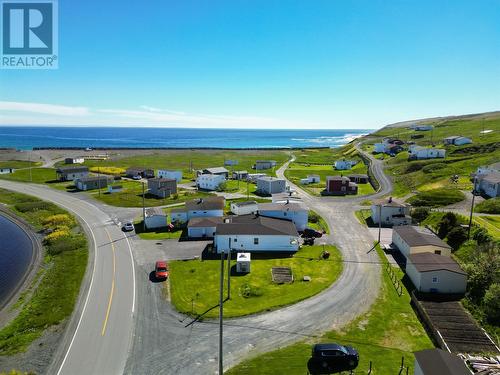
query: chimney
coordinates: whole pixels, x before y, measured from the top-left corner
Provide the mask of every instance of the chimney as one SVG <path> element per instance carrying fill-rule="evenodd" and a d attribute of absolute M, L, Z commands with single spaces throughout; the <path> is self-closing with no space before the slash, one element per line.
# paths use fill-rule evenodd
<path fill-rule="evenodd" d="M 389 197 L 388 202 L 388 203 L 392 203 L 392 197 L 393 196 Z"/>
<path fill-rule="evenodd" d="M 289 204 L 290 203 L 288 198 L 286 201 L 286 204 Z"/>

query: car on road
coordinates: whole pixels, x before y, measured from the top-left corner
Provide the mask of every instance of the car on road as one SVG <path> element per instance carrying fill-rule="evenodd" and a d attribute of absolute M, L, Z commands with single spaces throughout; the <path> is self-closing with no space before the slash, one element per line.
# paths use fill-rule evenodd
<path fill-rule="evenodd" d="M 131 222 L 126 222 L 123 226 L 123 228 L 122 226 L 123 231 L 133 231 L 135 229 L 133 223 Z"/>
<path fill-rule="evenodd" d="M 359 360 L 359 354 L 355 348 L 334 343 L 326 343 L 324 344 L 317 344 L 313 346 L 311 358 L 308 363 L 309 370 L 311 374 L 328 374 L 353 370 L 358 366 Z"/>
<path fill-rule="evenodd" d="M 314 229 L 310 228 L 305 228 L 302 234 L 302 237 L 306 238 L 307 237 L 311 237 L 318 238 L 322 237 L 323 233 Z"/>
<path fill-rule="evenodd" d="M 140 180 L 143 178 L 139 175 L 136 175 L 131 178 L 134 180 Z"/>
<path fill-rule="evenodd" d="M 168 263 L 164 261 L 157 261 L 155 265 L 155 277 L 157 280 L 166 279 L 168 278 L 169 274 L 169 272 Z"/>

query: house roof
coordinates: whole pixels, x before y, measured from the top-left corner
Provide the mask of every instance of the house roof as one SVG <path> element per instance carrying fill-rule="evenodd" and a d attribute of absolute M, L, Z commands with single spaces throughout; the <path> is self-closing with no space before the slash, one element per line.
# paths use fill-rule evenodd
<path fill-rule="evenodd" d="M 409 257 L 410 262 L 412 263 L 419 272 L 428 272 L 432 271 L 445 270 L 461 274 L 466 275 L 466 272 L 462 270 L 458 263 L 451 258 L 447 257 L 437 254 L 425 252 L 424 253 L 410 254 Z"/>
<path fill-rule="evenodd" d="M 152 169 L 151 168 L 135 167 L 131 167 L 127 169 L 126 168 L 126 173 L 135 172 L 139 172 L 152 171 Z"/>
<path fill-rule="evenodd" d="M 232 173 L 243 174 L 248 174 L 247 170 L 239 170 L 241 171 L 236 171 Z"/>
<path fill-rule="evenodd" d="M 391 197 L 387 198 L 383 198 L 378 200 L 373 201 L 372 206 L 377 206 L 381 205 L 385 207 L 406 207 L 410 206 L 410 204 L 397 200 Z"/>
<path fill-rule="evenodd" d="M 205 198 L 201 198 L 192 200 L 185 203 L 186 210 L 190 211 L 197 210 L 220 210 L 224 209 L 225 201 L 224 197 L 207 197 Z"/>
<path fill-rule="evenodd" d="M 229 172 L 226 168 L 222 167 L 215 167 L 211 168 L 207 168 L 203 169 L 203 171 L 207 171 L 210 174 L 227 173 Z"/>
<path fill-rule="evenodd" d="M 467 368 L 463 361 L 457 356 L 440 349 L 427 349 L 415 353 L 415 358 L 419 365 L 422 371 L 426 375 L 470 375 L 471 373 Z"/>
<path fill-rule="evenodd" d="M 392 229 L 410 246 L 424 246 L 431 245 L 444 248 L 451 249 L 451 247 L 434 234 L 429 232 L 425 232 L 418 230 L 413 226 L 398 226 Z"/>
<path fill-rule="evenodd" d="M 483 176 L 482 179 L 484 181 L 490 182 L 491 183 L 496 184 L 500 183 L 500 172 L 492 172 L 494 173 L 489 173 Z"/>
<path fill-rule="evenodd" d="M 223 223 L 224 218 L 222 217 L 197 217 L 189 220 L 188 227 L 213 227 L 218 225 L 219 224 Z"/>
<path fill-rule="evenodd" d="M 80 166 L 76 167 L 61 167 L 56 169 L 56 172 L 59 173 L 69 173 L 88 172 L 89 170 L 89 168 L 85 166 Z"/>
<path fill-rule="evenodd" d="M 443 139 L 448 140 L 454 140 L 458 138 L 461 138 L 461 136 L 449 136 Z"/>
<path fill-rule="evenodd" d="M 80 178 L 76 181 L 83 182 L 95 182 L 104 180 L 105 181 L 110 181 L 111 179 L 112 178 L 108 176 L 104 176 L 100 175 L 102 176 L 88 176 Z"/>
<path fill-rule="evenodd" d="M 259 177 L 258 180 L 267 181 L 271 182 L 272 181 L 285 181 L 284 179 L 276 178 L 278 177 L 266 176 L 261 176 L 263 177 Z"/>
<path fill-rule="evenodd" d="M 161 184 L 166 183 L 176 183 L 177 181 L 176 179 L 164 178 L 157 178 L 159 177 L 148 179 L 148 186 L 150 182 L 153 183 L 157 183 L 161 185 Z"/>
<path fill-rule="evenodd" d="M 242 202 L 237 202 L 231 203 L 237 207 L 241 207 L 253 205 L 257 205 L 257 202 L 255 201 L 246 201 Z"/>
<path fill-rule="evenodd" d="M 234 216 L 226 219 L 228 223 L 225 222 L 217 225 L 216 233 L 219 235 L 286 235 L 298 237 L 298 233 L 295 226 L 291 221 L 250 214 L 251 215 L 246 215 Z"/>
<path fill-rule="evenodd" d="M 368 176 L 369 175 L 363 174 L 351 174 L 346 177 L 351 178 L 349 177 L 357 178 L 366 178 L 367 180 Z"/>
<path fill-rule="evenodd" d="M 256 163 L 276 163 L 276 161 L 274 160 L 256 160 Z"/>
<path fill-rule="evenodd" d="M 157 216 L 166 216 L 165 212 L 160 208 L 158 207 L 150 207 L 145 210 L 146 217 Z"/>
<path fill-rule="evenodd" d="M 491 169 L 495 169 L 500 171 L 500 162 L 499 162 L 489 165 L 490 170 Z"/>
<path fill-rule="evenodd" d="M 308 211 L 305 209 L 300 205 L 296 203 L 285 202 L 283 203 L 259 203 L 258 206 L 258 210 L 261 211 Z"/>
<path fill-rule="evenodd" d="M 349 178 L 345 176 L 336 175 L 334 176 L 327 176 L 327 181 L 334 180 L 338 180 L 349 181 Z"/>

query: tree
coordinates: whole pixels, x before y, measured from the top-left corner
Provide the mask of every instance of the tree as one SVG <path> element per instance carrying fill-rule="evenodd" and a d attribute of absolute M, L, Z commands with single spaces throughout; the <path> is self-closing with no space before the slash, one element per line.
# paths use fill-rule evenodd
<path fill-rule="evenodd" d="M 472 237 L 479 245 L 484 244 L 490 242 L 492 239 L 491 235 L 488 232 L 485 228 L 481 227 L 475 227 L 473 230 Z"/>
<path fill-rule="evenodd" d="M 496 323 L 497 325 L 500 320 L 500 283 L 492 283 L 484 295 L 483 304 L 483 309 L 486 315 L 487 320 L 491 323 Z"/>
<path fill-rule="evenodd" d="M 412 217 L 416 222 L 420 223 L 426 219 L 429 215 L 430 212 L 428 208 L 420 207 L 418 207 L 413 210 L 412 211 Z"/>
<path fill-rule="evenodd" d="M 471 262 L 466 264 L 464 268 L 468 275 L 467 290 L 468 288 L 467 295 L 470 300 L 479 305 L 486 291 L 494 283 L 500 283 L 500 247 L 495 242 L 491 242 L 477 247 L 476 253 L 473 257 Z"/>
<path fill-rule="evenodd" d="M 447 236 L 447 240 L 448 244 L 452 247 L 453 250 L 457 250 L 467 239 L 467 233 L 466 231 L 463 227 L 459 226 L 454 226 L 449 232 Z"/>
<path fill-rule="evenodd" d="M 442 239 L 446 238 L 446 237 L 451 230 L 451 229 L 457 225 L 457 217 L 454 213 L 448 212 L 443 215 L 443 216 L 438 226 L 438 236 Z"/>

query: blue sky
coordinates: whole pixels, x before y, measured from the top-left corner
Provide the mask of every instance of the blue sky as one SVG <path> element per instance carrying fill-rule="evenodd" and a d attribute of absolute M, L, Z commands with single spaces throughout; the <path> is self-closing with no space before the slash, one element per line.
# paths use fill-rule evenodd
<path fill-rule="evenodd" d="M 269 128 L 376 128 L 392 122 L 434 116 L 500 110 L 500 2 L 496 0 L 464 1 L 457 0 L 405 1 L 268 1 L 167 1 L 163 0 L 133 1 L 77 1 L 61 0 L 59 4 L 59 70 L 0 70 L 0 124 L 136 125 L 159 126 Z"/>

